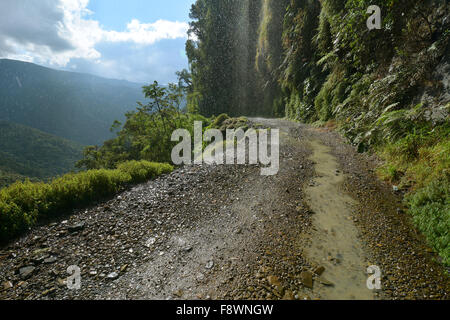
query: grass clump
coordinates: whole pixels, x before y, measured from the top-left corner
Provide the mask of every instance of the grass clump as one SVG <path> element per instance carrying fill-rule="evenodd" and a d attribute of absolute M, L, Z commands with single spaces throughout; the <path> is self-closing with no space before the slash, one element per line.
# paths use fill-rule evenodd
<path fill-rule="evenodd" d="M 171 165 L 142 161 L 130 161 L 118 165 L 117 169 L 106 169 L 90 170 L 78 173 L 71 173 L 55 179 L 48 183 L 26 181 L 22 182 L 17 182 L 10 186 L 0 190 L 0 241 L 4 242 L 23 233 L 36 224 L 40 219 L 54 217 L 74 208 L 82 206 L 112 195 L 129 185 L 152 179 L 162 174 L 169 173 L 174 169 Z"/>
<path fill-rule="evenodd" d="M 430 245 L 439 253 L 445 265 L 450 266 L 450 153 L 450 125 L 446 123 L 429 131 L 415 131 L 396 141 L 387 144 L 381 148 L 380 155 L 386 162 L 378 171 L 379 175 L 386 180 L 397 184 L 400 188 L 408 191 L 405 201 L 408 206 L 414 222 L 418 228 L 426 237 Z"/>

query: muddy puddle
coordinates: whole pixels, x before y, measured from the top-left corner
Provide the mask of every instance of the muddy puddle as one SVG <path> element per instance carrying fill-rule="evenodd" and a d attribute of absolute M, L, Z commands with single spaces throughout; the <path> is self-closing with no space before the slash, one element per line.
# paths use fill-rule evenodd
<path fill-rule="evenodd" d="M 369 300 L 374 298 L 373 292 L 368 289 L 366 284 L 368 276 L 366 272 L 367 264 L 364 258 L 362 245 L 358 237 L 358 231 L 355 226 L 352 217 L 352 207 L 355 203 L 353 199 L 340 190 L 339 186 L 344 180 L 344 176 L 338 169 L 338 162 L 331 153 L 329 148 L 316 141 L 310 143 L 313 153 L 310 159 L 315 162 L 315 169 L 317 176 L 305 188 L 305 193 L 307 197 L 307 202 L 314 214 L 313 219 L 313 230 L 308 239 L 305 251 L 306 256 L 312 265 L 324 267 L 325 270 L 320 278 L 316 279 L 313 292 L 322 299 L 340 300 L 347 299 Z"/>

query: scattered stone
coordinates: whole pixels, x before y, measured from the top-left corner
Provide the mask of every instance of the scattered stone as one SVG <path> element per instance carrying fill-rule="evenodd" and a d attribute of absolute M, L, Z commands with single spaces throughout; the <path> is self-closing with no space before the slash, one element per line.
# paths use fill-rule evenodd
<path fill-rule="evenodd" d="M 47 247 L 46 248 L 38 249 L 33 252 L 33 256 L 37 257 L 43 255 L 48 254 L 49 251 L 51 251 L 51 248 Z"/>
<path fill-rule="evenodd" d="M 205 277 L 203 273 L 197 273 L 196 277 L 197 281 L 203 281 Z"/>
<path fill-rule="evenodd" d="M 326 268 L 322 266 L 318 266 L 320 267 L 317 267 L 314 271 L 315 274 L 319 276 L 320 276 L 324 273 L 325 269 Z"/>
<path fill-rule="evenodd" d="M 283 295 L 283 300 L 295 300 L 295 298 L 292 292 L 293 291 L 287 290 L 286 289 L 284 296 Z"/>
<path fill-rule="evenodd" d="M 145 242 L 145 246 L 148 248 L 151 248 L 156 242 L 156 238 L 155 238 L 151 237 L 153 238 L 148 239 L 146 243 Z"/>
<path fill-rule="evenodd" d="M 7 281 L 3 283 L 3 289 L 6 290 L 13 288 L 13 283 L 11 281 Z"/>
<path fill-rule="evenodd" d="M 19 271 L 20 276 L 22 280 L 26 280 L 26 279 L 30 278 L 36 269 L 34 266 L 28 266 L 26 267 L 22 267 Z"/>
<path fill-rule="evenodd" d="M 107 275 L 108 280 L 109 279 L 114 280 L 118 278 L 119 276 L 120 275 L 116 272 L 113 272 Z"/>
<path fill-rule="evenodd" d="M 54 256 L 50 256 L 52 257 L 47 258 L 44 260 L 44 264 L 52 264 L 56 262 L 57 260 L 58 259 Z"/>
<path fill-rule="evenodd" d="M 67 284 L 67 279 L 64 279 L 58 278 L 56 282 L 57 282 L 57 285 L 61 287 L 65 287 Z"/>
<path fill-rule="evenodd" d="M 182 298 L 183 294 L 184 294 L 182 290 L 178 290 L 174 292 L 173 295 L 174 296 L 178 298 Z"/>
<path fill-rule="evenodd" d="M 205 269 L 212 269 L 214 265 L 214 262 L 212 260 L 208 261 L 208 262 L 205 267 L 207 268 Z"/>
<path fill-rule="evenodd" d="M 51 288 L 42 292 L 42 295 L 45 296 L 46 296 L 56 291 L 56 288 L 54 287 Z"/>
<path fill-rule="evenodd" d="M 128 264 L 126 264 L 122 266 L 120 270 L 121 273 L 125 272 L 127 270 L 128 266 Z"/>
<path fill-rule="evenodd" d="M 301 281 L 304 286 L 311 289 L 313 288 L 313 277 L 312 273 L 308 271 L 305 271 L 301 273 L 300 276 Z"/>
<path fill-rule="evenodd" d="M 79 223 L 68 227 L 67 230 L 71 233 L 79 232 L 80 231 L 84 229 L 86 225 L 85 224 L 84 222 L 80 223 Z"/>
<path fill-rule="evenodd" d="M 285 288 L 281 285 L 279 285 L 275 287 L 275 291 L 274 293 L 280 298 L 282 298 L 285 292 Z"/>
<path fill-rule="evenodd" d="M 49 256 L 48 254 L 44 254 L 36 257 L 33 257 L 32 260 L 34 264 L 40 264 L 46 260 Z"/>
<path fill-rule="evenodd" d="M 184 251 L 186 253 L 190 252 L 194 249 L 190 246 L 187 246 L 183 248 L 182 251 Z"/>
<path fill-rule="evenodd" d="M 281 283 L 278 277 L 274 276 L 268 276 L 267 279 L 270 285 L 275 286 L 281 286 Z"/>
<path fill-rule="evenodd" d="M 327 278 L 322 277 L 318 277 L 318 281 L 322 284 L 326 286 L 334 286 L 334 284 L 326 279 Z"/>

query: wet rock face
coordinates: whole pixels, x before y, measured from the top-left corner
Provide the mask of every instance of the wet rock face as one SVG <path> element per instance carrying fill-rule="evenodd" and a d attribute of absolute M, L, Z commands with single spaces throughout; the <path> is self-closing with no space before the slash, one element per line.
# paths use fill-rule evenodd
<path fill-rule="evenodd" d="M 439 124 L 449 119 L 450 113 L 450 107 L 449 103 L 450 99 L 450 58 L 446 57 L 436 68 L 433 73 L 433 74 L 420 99 L 420 103 L 422 103 L 423 107 L 428 109 L 425 112 L 425 117 L 427 121 L 431 121 L 435 124 Z"/>

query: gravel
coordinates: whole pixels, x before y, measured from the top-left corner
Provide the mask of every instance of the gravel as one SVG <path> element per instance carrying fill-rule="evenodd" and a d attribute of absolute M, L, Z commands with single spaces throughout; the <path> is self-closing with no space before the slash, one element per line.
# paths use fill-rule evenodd
<path fill-rule="evenodd" d="M 408 216 L 397 212 L 401 208 L 400 196 L 393 191 L 392 187 L 378 181 L 373 174 L 377 159 L 355 153 L 354 148 L 342 142 L 337 134 L 313 129 L 303 125 L 281 120 L 254 119 L 255 121 L 282 129 L 280 172 L 274 176 L 261 176 L 259 166 L 185 166 L 170 174 L 134 187 L 110 199 L 34 229 L 20 239 L 0 248 L 0 299 L 298 299 L 320 299 L 320 291 L 315 290 L 319 285 L 333 286 L 333 279 L 327 279 L 327 271 L 307 261 L 303 254 L 303 236 L 313 229 L 312 218 L 313 214 L 304 199 L 303 188 L 314 178 L 314 163 L 307 158 L 312 154 L 307 142 L 313 137 L 330 146 L 341 167 L 337 174 L 344 174 L 347 180 L 341 187 L 359 203 L 355 211 L 355 223 L 360 233 L 368 263 L 380 266 L 383 272 L 383 289 L 376 296 L 381 299 L 448 299 L 449 279 L 435 254 L 426 246 L 426 242 L 414 229 Z M 78 266 L 81 271 L 81 289 L 71 291 L 66 287 L 69 266 Z"/>

